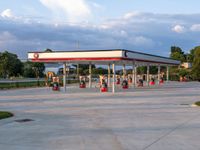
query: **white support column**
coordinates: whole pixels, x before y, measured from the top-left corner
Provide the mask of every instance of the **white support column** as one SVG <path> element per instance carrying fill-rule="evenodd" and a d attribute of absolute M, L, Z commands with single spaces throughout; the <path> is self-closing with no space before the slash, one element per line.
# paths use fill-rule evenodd
<path fill-rule="evenodd" d="M 123 66 L 123 80 L 125 80 L 126 71 L 125 67 L 126 67 L 124 63 Z"/>
<path fill-rule="evenodd" d="M 160 63 L 158 66 L 158 85 L 160 81 Z"/>
<path fill-rule="evenodd" d="M 132 84 L 134 88 L 135 86 L 135 63 L 133 61 L 132 68 Z"/>
<path fill-rule="evenodd" d="M 116 74 L 115 73 L 115 63 L 113 63 L 112 66 L 113 71 L 113 75 L 112 88 L 112 93 L 115 93 L 115 78 Z"/>
<path fill-rule="evenodd" d="M 63 65 L 63 84 L 64 92 L 66 92 L 66 62 L 64 62 Z"/>
<path fill-rule="evenodd" d="M 79 64 L 77 64 L 77 79 L 79 79 Z"/>
<path fill-rule="evenodd" d="M 137 66 L 135 64 L 134 71 L 134 77 L 135 75 L 134 80 L 134 85 L 136 88 L 137 84 Z"/>
<path fill-rule="evenodd" d="M 90 61 L 89 66 L 89 88 L 93 87 L 92 86 L 92 65 Z"/>
<path fill-rule="evenodd" d="M 111 85 L 110 82 L 111 84 L 110 80 L 110 76 L 111 72 L 110 68 L 110 64 L 108 64 L 108 87 L 112 86 Z"/>
<path fill-rule="evenodd" d="M 166 78 L 167 82 L 168 84 L 169 82 L 169 66 L 167 66 Z"/>
<path fill-rule="evenodd" d="M 147 68 L 147 86 L 149 86 L 149 73 L 150 67 L 148 63 Z"/>

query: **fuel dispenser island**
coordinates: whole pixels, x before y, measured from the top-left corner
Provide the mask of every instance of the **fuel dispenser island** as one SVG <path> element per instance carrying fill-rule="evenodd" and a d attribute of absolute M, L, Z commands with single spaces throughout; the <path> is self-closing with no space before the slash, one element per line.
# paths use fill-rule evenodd
<path fill-rule="evenodd" d="M 160 79 L 159 83 L 160 85 L 164 84 L 164 72 L 163 72 L 159 75 L 161 76 Z"/>
<path fill-rule="evenodd" d="M 150 85 L 155 85 L 155 79 L 153 78 L 151 78 L 151 80 L 149 84 Z"/>
<path fill-rule="evenodd" d="M 132 79 L 132 74 L 128 74 L 128 83 L 131 84 L 132 84 L 133 80 Z"/>
<path fill-rule="evenodd" d="M 119 85 L 120 83 L 120 75 L 117 75 L 116 78 L 116 84 Z"/>
<path fill-rule="evenodd" d="M 80 80 L 79 87 L 82 88 L 86 88 L 86 76 L 80 76 L 79 79 Z"/>
<path fill-rule="evenodd" d="M 60 89 L 59 85 L 59 81 L 60 81 L 58 76 L 55 76 L 57 75 L 53 72 L 50 71 L 46 73 L 46 80 L 45 78 L 46 82 L 46 86 L 51 87 L 52 87 L 52 90 L 55 91 L 59 91 Z"/>
<path fill-rule="evenodd" d="M 108 92 L 107 78 L 106 76 L 102 75 L 99 76 L 100 80 L 100 91 L 103 92 Z"/>
<path fill-rule="evenodd" d="M 50 72 L 50 71 L 46 73 L 46 77 L 45 80 L 46 84 L 45 82 L 46 86 L 51 87 L 53 83 L 53 77 L 55 77 L 56 76 L 54 72 Z"/>
<path fill-rule="evenodd" d="M 143 79 L 139 79 L 138 83 L 138 87 L 143 87 Z"/>
<path fill-rule="evenodd" d="M 59 83 L 59 77 L 55 76 L 53 77 L 52 90 L 55 91 L 59 91 L 60 90 Z"/>
<path fill-rule="evenodd" d="M 160 85 L 164 84 L 164 78 L 162 76 L 159 82 Z"/>
<path fill-rule="evenodd" d="M 128 89 L 128 79 L 126 77 L 122 82 L 122 88 L 124 89 Z"/>

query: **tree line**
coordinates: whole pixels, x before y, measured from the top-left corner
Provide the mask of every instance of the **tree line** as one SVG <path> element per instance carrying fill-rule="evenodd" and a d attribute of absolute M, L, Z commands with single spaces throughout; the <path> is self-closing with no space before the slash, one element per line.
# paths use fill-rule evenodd
<path fill-rule="evenodd" d="M 191 63 L 192 67 L 187 69 L 187 68 L 182 67 L 176 68 L 178 67 L 172 67 L 171 73 L 173 74 L 177 74 L 179 76 L 183 77 L 187 77 L 193 80 L 199 80 L 200 82 L 200 46 L 195 47 L 192 49 L 187 53 L 184 52 L 181 48 L 176 46 L 172 46 L 171 48 L 171 52 L 170 57 L 173 59 L 181 61 L 181 63 L 188 62 L 186 63 Z"/>
<path fill-rule="evenodd" d="M 7 51 L 3 51 L 5 52 L 0 52 L 0 78 L 21 77 L 20 76 L 32 78 L 38 77 L 36 78 L 43 77 L 44 75 L 43 73 L 45 68 L 44 63 L 34 63 L 29 61 L 23 62 L 19 59 L 17 55 L 9 52 Z"/>

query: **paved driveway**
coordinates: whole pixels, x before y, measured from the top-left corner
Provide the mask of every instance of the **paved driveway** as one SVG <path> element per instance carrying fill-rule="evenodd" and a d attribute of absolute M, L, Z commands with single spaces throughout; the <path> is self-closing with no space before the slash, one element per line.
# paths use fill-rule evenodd
<path fill-rule="evenodd" d="M 4 91 L 0 91 L 0 110 L 6 110 L 14 113 L 15 117 L 3 120 L 0 120 L 0 150 L 200 150 L 200 108 L 189 106 L 194 102 L 200 100 L 200 83 L 195 82 L 187 83 L 176 83 L 172 82 L 167 85 L 152 88 L 130 89 L 125 92 L 119 89 L 117 94 L 107 93 L 99 93 L 98 89 L 91 89 L 92 93 L 87 89 L 77 89 L 73 87 L 68 89 L 68 93 L 58 92 L 53 92 L 46 88 L 36 88 Z M 33 121 L 23 122 L 15 122 L 22 119 L 30 119 Z"/>

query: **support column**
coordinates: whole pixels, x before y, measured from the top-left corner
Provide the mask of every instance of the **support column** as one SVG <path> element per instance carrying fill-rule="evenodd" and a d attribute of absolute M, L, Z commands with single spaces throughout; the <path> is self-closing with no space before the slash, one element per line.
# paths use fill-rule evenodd
<path fill-rule="evenodd" d="M 126 71 L 125 66 L 125 64 L 123 64 L 123 80 L 125 80 Z"/>
<path fill-rule="evenodd" d="M 134 80 L 134 85 L 136 88 L 137 84 L 137 66 L 135 64 L 134 71 L 134 77 L 135 75 Z"/>
<path fill-rule="evenodd" d="M 167 66 L 166 78 L 167 82 L 168 84 L 169 82 L 169 66 Z"/>
<path fill-rule="evenodd" d="M 110 76 L 111 72 L 110 68 L 110 64 L 108 64 L 108 87 L 112 86 L 110 84 Z"/>
<path fill-rule="evenodd" d="M 115 93 L 115 75 L 116 77 L 115 70 L 115 63 L 112 64 L 113 75 L 112 88 L 112 93 Z"/>
<path fill-rule="evenodd" d="M 63 84 L 64 92 L 66 92 L 66 62 L 64 62 L 63 65 Z"/>
<path fill-rule="evenodd" d="M 160 81 L 160 63 L 158 66 L 158 85 Z"/>
<path fill-rule="evenodd" d="M 135 63 L 133 61 L 132 68 L 132 84 L 134 88 L 135 86 Z"/>
<path fill-rule="evenodd" d="M 90 61 L 89 66 L 89 88 L 93 87 L 92 86 L 92 65 Z"/>
<path fill-rule="evenodd" d="M 79 81 L 79 64 L 77 64 L 77 78 Z"/>
<path fill-rule="evenodd" d="M 149 73 L 150 67 L 148 63 L 147 68 L 147 86 L 149 86 Z"/>

